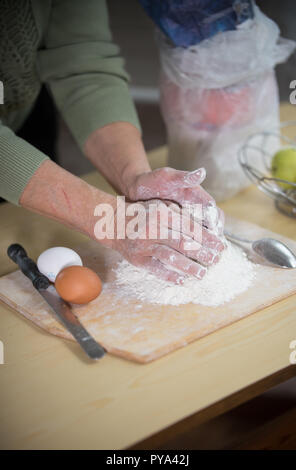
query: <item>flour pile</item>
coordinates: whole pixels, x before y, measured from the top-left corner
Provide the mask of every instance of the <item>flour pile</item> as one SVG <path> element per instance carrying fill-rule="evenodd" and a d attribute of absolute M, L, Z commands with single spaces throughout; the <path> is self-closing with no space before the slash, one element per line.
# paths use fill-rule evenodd
<path fill-rule="evenodd" d="M 219 262 L 208 269 L 207 273 L 202 280 L 191 277 L 185 280 L 184 285 L 175 285 L 171 283 L 160 279 L 142 268 L 136 267 L 125 260 L 121 261 L 115 270 L 116 274 L 116 290 L 118 295 L 127 298 L 135 298 L 143 302 L 168 305 L 179 305 L 189 303 L 193 303 L 208 306 L 219 306 L 231 300 L 249 288 L 255 277 L 255 266 L 247 257 L 244 251 L 238 247 L 228 242 L 228 246 L 224 251 Z"/>

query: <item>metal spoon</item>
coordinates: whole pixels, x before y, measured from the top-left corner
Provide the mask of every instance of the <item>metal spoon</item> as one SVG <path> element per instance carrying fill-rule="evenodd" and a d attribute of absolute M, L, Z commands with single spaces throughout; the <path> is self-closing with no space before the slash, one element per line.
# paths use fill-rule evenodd
<path fill-rule="evenodd" d="M 225 237 L 231 241 L 237 241 L 251 244 L 252 250 L 269 262 L 282 268 L 296 268 L 296 257 L 294 253 L 283 243 L 275 239 L 269 238 L 264 238 L 257 240 L 253 241 L 242 238 L 227 231 L 224 231 Z"/>

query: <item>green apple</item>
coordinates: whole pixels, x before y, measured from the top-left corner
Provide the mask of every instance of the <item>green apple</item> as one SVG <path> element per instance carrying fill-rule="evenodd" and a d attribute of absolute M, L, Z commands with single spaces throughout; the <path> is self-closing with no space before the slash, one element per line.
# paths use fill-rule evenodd
<path fill-rule="evenodd" d="M 273 177 L 281 179 L 286 180 L 292 183 L 296 183 L 296 148 L 287 148 L 279 151 L 273 156 L 271 170 Z M 278 184 L 286 190 L 294 187 L 291 184 L 278 182 Z"/>

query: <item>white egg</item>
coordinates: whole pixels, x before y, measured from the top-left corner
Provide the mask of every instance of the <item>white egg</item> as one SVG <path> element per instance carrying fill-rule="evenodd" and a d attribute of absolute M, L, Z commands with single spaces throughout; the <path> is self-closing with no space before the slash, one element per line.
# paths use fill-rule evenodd
<path fill-rule="evenodd" d="M 62 269 L 66 267 L 75 265 L 82 266 L 83 264 L 81 259 L 79 255 L 73 250 L 69 248 L 63 247 L 54 247 L 46 250 L 38 257 L 37 262 L 37 266 L 40 272 L 46 276 L 51 282 L 55 282 L 55 278 Z"/>

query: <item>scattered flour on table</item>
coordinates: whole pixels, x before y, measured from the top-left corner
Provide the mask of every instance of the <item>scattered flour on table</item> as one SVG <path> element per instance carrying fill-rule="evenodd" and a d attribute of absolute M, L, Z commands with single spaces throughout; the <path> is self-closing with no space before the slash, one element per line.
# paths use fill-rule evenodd
<path fill-rule="evenodd" d="M 136 267 L 125 260 L 121 261 L 115 269 L 116 277 L 116 294 L 126 298 L 131 297 L 143 302 L 168 305 L 179 305 L 189 303 L 193 303 L 208 306 L 219 306 L 231 300 L 249 288 L 255 277 L 255 266 L 247 257 L 244 251 L 240 248 L 228 242 L 219 262 L 208 269 L 207 273 L 201 281 L 193 277 L 186 279 L 183 285 L 175 285 L 171 283 L 160 279 L 142 268 Z"/>

